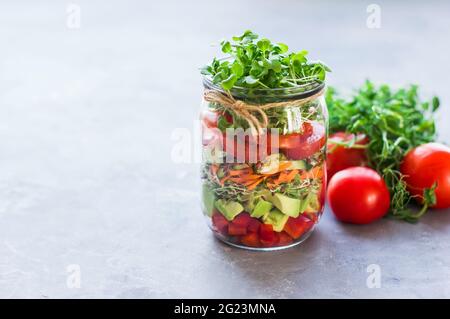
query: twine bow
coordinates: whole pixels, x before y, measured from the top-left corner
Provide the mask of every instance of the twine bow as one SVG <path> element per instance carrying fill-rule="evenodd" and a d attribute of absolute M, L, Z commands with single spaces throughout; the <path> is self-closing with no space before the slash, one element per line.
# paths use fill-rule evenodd
<path fill-rule="evenodd" d="M 264 128 L 267 128 L 269 123 L 268 117 L 265 111 L 269 109 L 280 107 L 299 106 L 303 105 L 323 95 L 324 88 L 315 94 L 301 99 L 270 103 L 262 104 L 249 104 L 241 100 L 237 100 L 228 92 L 225 94 L 216 90 L 205 90 L 204 95 L 205 101 L 219 104 L 227 109 L 231 110 L 238 116 L 246 120 L 252 132 L 256 132 L 258 135 L 262 133 Z"/>

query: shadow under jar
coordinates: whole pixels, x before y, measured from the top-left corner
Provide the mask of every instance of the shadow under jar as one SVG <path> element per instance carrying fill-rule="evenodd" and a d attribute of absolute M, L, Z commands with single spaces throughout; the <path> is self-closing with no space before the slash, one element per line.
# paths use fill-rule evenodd
<path fill-rule="evenodd" d="M 202 188 L 202 209 L 210 228 L 219 239 L 233 246 L 255 250 L 274 250 L 290 247 L 300 243 L 309 236 L 320 219 L 324 206 L 326 183 L 326 168 L 325 164 L 327 131 L 327 110 L 323 94 L 325 87 L 324 83 L 315 83 L 290 88 L 266 89 L 233 88 L 230 92 L 226 92 L 204 77 L 204 90 L 203 109 L 201 114 L 203 155 L 201 168 Z"/>

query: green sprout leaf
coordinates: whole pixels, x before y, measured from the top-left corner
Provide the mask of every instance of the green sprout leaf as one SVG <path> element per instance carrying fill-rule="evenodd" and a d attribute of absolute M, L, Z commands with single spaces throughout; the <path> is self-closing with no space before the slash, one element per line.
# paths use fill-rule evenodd
<path fill-rule="evenodd" d="M 221 82 L 222 87 L 226 90 L 230 90 L 234 85 L 235 81 L 236 83 L 237 78 L 236 74 L 232 73 L 229 77 L 222 81 Z"/>
<path fill-rule="evenodd" d="M 253 88 L 284 88 L 293 87 L 306 84 L 318 84 L 325 81 L 326 73 L 331 71 L 326 65 L 320 62 L 309 62 L 307 58 L 308 51 L 304 50 L 294 53 L 289 53 L 287 44 L 281 43 L 272 43 L 268 38 L 263 38 L 259 39 L 258 35 L 247 29 L 242 35 L 232 37 L 231 40 L 223 40 L 221 43 L 221 51 L 227 55 L 224 59 L 216 59 L 215 57 L 211 63 L 201 69 L 201 73 L 212 78 L 214 84 L 220 84 L 224 90 L 229 90 L 235 86 Z"/>

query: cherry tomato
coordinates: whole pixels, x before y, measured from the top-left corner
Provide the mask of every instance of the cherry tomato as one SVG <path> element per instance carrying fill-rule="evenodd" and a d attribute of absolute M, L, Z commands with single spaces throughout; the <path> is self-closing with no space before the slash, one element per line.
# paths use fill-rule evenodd
<path fill-rule="evenodd" d="M 330 178 L 337 172 L 346 168 L 356 166 L 366 166 L 368 161 L 365 149 L 348 147 L 335 144 L 333 141 L 342 142 L 348 142 L 355 138 L 354 134 L 342 132 L 338 132 L 329 136 L 327 148 L 327 170 L 328 178 Z M 363 134 L 357 134 L 355 145 L 367 145 L 369 141 L 367 137 Z"/>
<path fill-rule="evenodd" d="M 338 220 L 356 224 L 368 224 L 384 216 L 388 211 L 390 204 L 390 195 L 387 187 L 381 176 L 375 171 L 366 167 L 351 167 L 338 172 L 332 177 L 329 183 L 327 193 L 328 201 L 333 212 Z"/>
<path fill-rule="evenodd" d="M 319 123 L 315 122 L 305 122 L 303 128 L 304 126 L 304 132 L 300 134 L 301 133 L 296 133 L 281 135 L 279 141 L 279 146 L 283 154 L 287 157 L 292 160 L 299 160 L 304 159 L 311 156 L 320 150 L 324 146 L 326 137 L 325 136 L 325 130 L 324 126 Z"/>
<path fill-rule="evenodd" d="M 436 181 L 437 187 L 435 190 L 436 200 L 436 204 L 431 207 L 436 208 L 445 208 L 450 207 L 450 147 L 437 143 L 427 143 L 413 149 L 407 153 L 401 165 L 400 170 L 405 176 L 405 180 L 408 186 L 408 190 L 412 195 L 416 195 L 418 200 L 422 202 L 422 196 L 424 188 L 430 188 Z"/>

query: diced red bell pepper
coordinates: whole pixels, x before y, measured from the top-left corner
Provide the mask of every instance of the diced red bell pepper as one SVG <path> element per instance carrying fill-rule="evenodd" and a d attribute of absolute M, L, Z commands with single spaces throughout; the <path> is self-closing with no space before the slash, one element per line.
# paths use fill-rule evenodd
<path fill-rule="evenodd" d="M 252 247 L 259 247 L 260 245 L 260 241 L 258 233 L 248 233 L 248 234 L 241 237 L 241 243 L 247 246 Z"/>
<path fill-rule="evenodd" d="M 288 234 L 294 239 L 298 239 L 300 237 L 305 233 L 312 227 L 314 223 L 303 215 L 298 216 L 300 217 L 295 218 L 289 217 L 289 218 L 284 228 L 284 231 Z"/>
<path fill-rule="evenodd" d="M 293 239 L 285 232 L 284 231 L 279 233 L 279 243 L 277 243 L 281 246 L 287 245 L 291 243 L 292 243 Z"/>
<path fill-rule="evenodd" d="M 247 234 L 247 227 L 234 224 L 235 223 L 229 223 L 228 228 L 228 234 L 232 236 L 236 236 L 245 235 Z"/>
<path fill-rule="evenodd" d="M 215 230 L 224 235 L 226 235 L 228 231 L 228 222 L 225 217 L 221 214 L 217 212 L 214 212 L 212 216 L 212 223 Z"/>
<path fill-rule="evenodd" d="M 252 218 L 249 223 L 247 228 L 248 232 L 251 232 L 258 233 L 261 224 L 262 224 L 258 219 L 254 218 Z"/>
<path fill-rule="evenodd" d="M 277 234 L 273 230 L 273 226 L 269 224 L 261 224 L 259 231 L 260 239 L 262 245 L 266 247 L 271 247 L 277 244 L 279 239 Z"/>
<path fill-rule="evenodd" d="M 247 227 L 252 219 L 252 218 L 248 213 L 244 212 L 238 215 L 233 219 L 232 224 L 236 225 L 237 226 L 241 226 L 245 228 Z"/>

